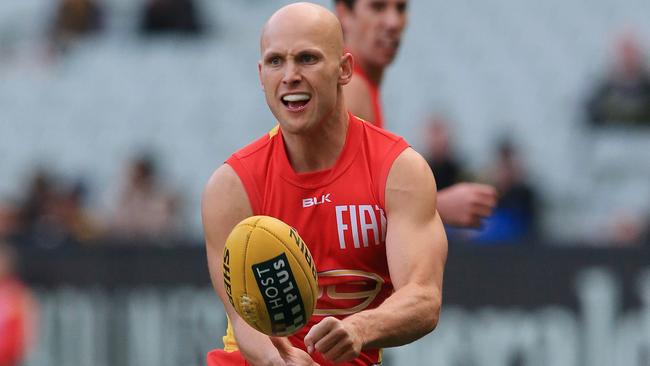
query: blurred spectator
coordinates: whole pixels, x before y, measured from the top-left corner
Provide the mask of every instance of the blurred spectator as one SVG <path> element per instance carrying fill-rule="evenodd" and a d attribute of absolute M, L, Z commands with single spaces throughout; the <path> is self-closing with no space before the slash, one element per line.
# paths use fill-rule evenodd
<path fill-rule="evenodd" d="M 103 20 L 103 13 L 102 8 L 99 3 L 94 0 L 61 0 L 58 6 L 53 24 L 51 33 L 52 47 L 58 51 L 64 51 L 77 39 L 87 35 L 94 34 L 102 28 Z"/>
<path fill-rule="evenodd" d="M 629 34 L 617 40 L 615 58 L 613 67 L 606 79 L 598 86 L 588 101 L 587 110 L 589 121 L 596 126 L 621 124 L 626 125 L 638 125 L 643 124 L 650 127 L 650 74 L 644 61 L 640 45 L 635 37 Z"/>
<path fill-rule="evenodd" d="M 148 35 L 164 33 L 177 33 L 191 35 L 196 35 L 202 31 L 202 27 L 198 19 L 195 5 L 193 0 L 147 0 L 143 9 L 140 27 L 142 33 Z"/>
<path fill-rule="evenodd" d="M 534 238 L 537 231 L 538 198 L 535 189 L 527 182 L 525 172 L 521 165 L 514 146 L 508 141 L 504 141 L 498 147 L 497 162 L 488 170 L 487 178 L 497 189 L 499 193 L 499 199 L 496 208 L 486 222 L 484 228 L 480 231 L 475 239 L 479 241 L 490 242 L 506 242 L 520 244 L 525 244 L 526 240 Z"/>
<path fill-rule="evenodd" d="M 47 208 L 51 206 L 51 202 L 54 198 L 55 192 L 54 181 L 49 172 L 39 169 L 36 170 L 27 186 L 27 191 L 25 196 L 19 209 L 19 220 L 20 238 L 23 243 L 38 244 L 41 232 L 48 232 L 51 230 L 44 230 L 45 224 L 43 219 L 47 216 Z"/>
<path fill-rule="evenodd" d="M 482 220 L 488 216 L 496 204 L 497 196 L 496 189 L 489 185 L 471 182 L 462 182 L 462 169 L 451 148 L 450 137 L 446 121 L 438 116 L 434 116 L 429 119 L 425 136 L 427 140 L 427 148 L 425 156 L 435 176 L 438 190 L 437 203 L 437 208 L 447 229 L 448 238 L 455 239 L 456 236 L 464 236 L 465 230 L 453 230 L 452 227 L 462 228 L 480 227 Z"/>
<path fill-rule="evenodd" d="M 174 239 L 177 233 L 178 225 L 177 199 L 163 187 L 159 181 L 153 159 L 148 156 L 141 156 L 133 161 L 130 166 L 126 183 L 120 192 L 116 208 L 111 221 L 111 235 L 121 239 L 132 239 L 149 242 L 154 241 L 160 242 Z"/>
<path fill-rule="evenodd" d="M 618 247 L 625 247 L 642 245 L 648 238 L 648 229 L 650 229 L 650 224 L 644 216 L 624 211 L 622 212 L 616 212 L 612 214 L 611 220 L 608 224 L 608 230 L 606 230 L 607 235 L 603 235 L 599 238 L 595 238 L 595 241 L 602 240 L 606 240 L 608 245 L 611 243 Z"/>
<path fill-rule="evenodd" d="M 36 324 L 36 305 L 30 292 L 27 288 L 18 278 L 15 273 L 15 252 L 5 243 L 0 241 L 0 366 L 16 366 L 20 364 L 32 339 Z"/>
<path fill-rule="evenodd" d="M 96 240 L 101 236 L 101 229 L 98 223 L 86 209 L 85 204 L 87 189 L 85 184 L 81 181 L 78 181 L 70 187 L 65 187 L 60 190 L 53 201 L 53 206 L 50 210 L 62 228 L 65 236 L 70 241 L 77 244 L 81 244 Z"/>
<path fill-rule="evenodd" d="M 19 231 L 19 212 L 16 207 L 9 203 L 4 202 L 0 202 L 0 241 L 6 240 L 10 240 L 15 238 Z"/>
<path fill-rule="evenodd" d="M 70 187 L 57 183 L 49 173 L 39 170 L 32 177 L 27 194 L 19 211 L 19 217 L 17 225 L 20 231 L 19 238 L 23 244 L 47 248 L 54 248 L 74 244 L 78 244 L 97 239 L 100 233 L 99 227 L 84 208 L 85 186 L 79 182 Z"/>
<path fill-rule="evenodd" d="M 435 115 L 429 118 L 425 135 L 426 139 L 426 149 L 424 155 L 428 163 L 435 175 L 437 188 L 441 190 L 461 181 L 462 168 L 453 151 L 451 144 L 448 125 L 444 118 Z"/>

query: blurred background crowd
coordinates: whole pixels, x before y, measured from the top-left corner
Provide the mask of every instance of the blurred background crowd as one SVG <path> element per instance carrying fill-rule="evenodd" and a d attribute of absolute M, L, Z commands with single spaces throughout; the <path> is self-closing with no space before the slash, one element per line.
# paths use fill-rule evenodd
<path fill-rule="evenodd" d="M 267 16 L 287 1 L 242 0 L 24 0 L 0 2 L 0 240 L 20 249 L 33 248 L 51 250 L 116 246 L 162 247 L 201 246 L 200 203 L 202 189 L 212 171 L 234 151 L 275 125 L 260 90 L 256 70 L 259 30 Z M 641 247 L 650 243 L 650 27 L 650 2 L 637 0 L 459 1 L 452 2 L 411 0 L 409 24 L 396 62 L 389 69 L 382 89 L 387 129 L 404 136 L 431 164 L 440 189 L 466 179 L 493 184 L 499 191 L 498 207 L 480 230 L 447 229 L 452 245 L 493 246 L 498 245 L 570 247 Z"/>
<path fill-rule="evenodd" d="M 265 15 L 278 4 L 251 0 L 241 2 L 176 0 L 125 1 L 119 0 L 63 0 L 56 2 L 30 0 L 2 4 L 0 11 L 0 121 L 3 179 L 0 183 L 0 236 L 22 245 L 54 247 L 104 241 L 173 245 L 182 237 L 201 243 L 199 208 L 201 189 L 210 173 L 233 151 L 274 125 L 256 85 L 257 33 Z M 583 10 L 580 0 L 563 3 L 561 11 L 550 5 L 516 3 L 504 0 L 473 10 L 468 4 L 412 3 L 411 21 L 397 63 L 390 68 L 383 91 L 389 129 L 406 137 L 430 162 L 441 188 L 467 178 L 496 185 L 500 194 L 499 207 L 481 231 L 449 231 L 454 239 L 480 243 L 547 243 L 563 245 L 639 245 L 647 239 L 650 207 L 650 85 L 647 50 L 650 32 L 635 6 L 602 0 Z"/>

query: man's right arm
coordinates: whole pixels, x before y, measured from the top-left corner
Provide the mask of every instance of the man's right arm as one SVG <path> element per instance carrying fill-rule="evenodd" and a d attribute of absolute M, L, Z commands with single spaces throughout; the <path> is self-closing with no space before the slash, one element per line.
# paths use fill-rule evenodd
<path fill-rule="evenodd" d="M 202 202 L 202 215 L 209 271 L 213 285 L 223 304 L 228 316 L 231 321 L 239 349 L 251 365 L 284 365 L 279 353 L 268 337 L 249 326 L 236 312 L 228 300 L 224 286 L 222 270 L 222 253 L 227 237 L 236 224 L 253 214 L 249 200 L 242 183 L 230 165 L 224 164 L 216 170 L 210 179 L 204 191 Z"/>

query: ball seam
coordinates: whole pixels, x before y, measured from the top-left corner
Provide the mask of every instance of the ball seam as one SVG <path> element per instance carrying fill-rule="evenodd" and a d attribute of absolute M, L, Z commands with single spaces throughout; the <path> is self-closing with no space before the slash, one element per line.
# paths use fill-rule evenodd
<path fill-rule="evenodd" d="M 244 282 L 243 280 L 244 288 L 244 295 L 245 293 L 247 297 L 248 295 L 248 288 L 246 278 L 246 260 L 249 243 L 252 232 L 254 230 L 255 226 L 253 224 L 253 229 L 248 231 L 244 245 L 244 257 L 242 262 L 244 277 Z M 245 226 L 249 226 L 251 225 L 247 225 Z"/>

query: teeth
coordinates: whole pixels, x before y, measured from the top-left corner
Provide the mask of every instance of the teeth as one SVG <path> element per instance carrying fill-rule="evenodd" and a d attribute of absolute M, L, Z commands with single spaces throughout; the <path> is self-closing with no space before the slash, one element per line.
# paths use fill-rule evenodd
<path fill-rule="evenodd" d="M 310 99 L 310 96 L 307 94 L 288 94 L 290 95 L 286 95 L 282 98 L 283 100 L 284 101 L 289 102 L 306 101 Z"/>

